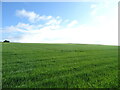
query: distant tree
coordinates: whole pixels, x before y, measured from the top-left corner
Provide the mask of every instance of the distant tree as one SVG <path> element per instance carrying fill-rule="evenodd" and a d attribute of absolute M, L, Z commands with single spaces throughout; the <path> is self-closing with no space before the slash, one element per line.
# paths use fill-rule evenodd
<path fill-rule="evenodd" d="M 11 41 L 6 40 L 3 42 L 8 42 L 9 43 Z"/>

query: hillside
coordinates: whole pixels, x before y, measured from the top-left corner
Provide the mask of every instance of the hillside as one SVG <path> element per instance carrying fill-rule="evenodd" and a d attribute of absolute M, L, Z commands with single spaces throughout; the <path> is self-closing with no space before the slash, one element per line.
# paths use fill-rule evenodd
<path fill-rule="evenodd" d="M 27 43 L 3 43 L 3 49 L 2 53 L 3 57 L 2 64 L 3 80 L 2 82 L 3 88 L 116 88 L 118 85 L 118 47 L 116 46 L 100 45 L 96 45 L 76 44 L 47 44 Z"/>

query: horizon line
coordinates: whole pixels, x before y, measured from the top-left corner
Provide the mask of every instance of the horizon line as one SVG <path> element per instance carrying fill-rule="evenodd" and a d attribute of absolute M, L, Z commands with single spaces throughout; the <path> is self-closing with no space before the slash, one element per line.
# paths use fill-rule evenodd
<path fill-rule="evenodd" d="M 103 45 L 116 46 L 120 46 L 120 45 L 116 45 L 106 44 L 99 44 L 91 43 L 93 44 L 85 43 L 46 43 L 40 42 L 42 43 L 38 42 L 34 43 L 36 42 L 32 43 L 33 42 L 8 42 L 11 43 L 23 43 L 36 44 L 79 44 L 92 45 Z M 0 43 L 8 43 L 6 42 L 1 42 L 0 40 Z"/>

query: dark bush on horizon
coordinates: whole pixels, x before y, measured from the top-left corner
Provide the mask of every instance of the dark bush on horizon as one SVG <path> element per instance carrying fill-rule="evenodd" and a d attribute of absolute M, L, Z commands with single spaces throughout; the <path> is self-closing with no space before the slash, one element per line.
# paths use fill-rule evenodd
<path fill-rule="evenodd" d="M 6 42 L 9 43 L 11 41 L 6 40 L 2 42 Z"/>

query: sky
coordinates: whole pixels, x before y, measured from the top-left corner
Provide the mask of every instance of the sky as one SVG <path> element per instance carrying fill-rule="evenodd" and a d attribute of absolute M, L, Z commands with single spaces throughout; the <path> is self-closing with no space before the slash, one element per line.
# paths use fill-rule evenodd
<path fill-rule="evenodd" d="M 104 1 L 94 2 L 89 2 L 91 1 L 85 2 L 2 2 L 2 38 L 0 41 L 7 40 L 11 41 L 11 42 L 32 43 L 74 43 L 89 44 L 93 44 L 114 45 L 118 45 L 118 0 L 102 0 Z"/>

